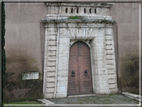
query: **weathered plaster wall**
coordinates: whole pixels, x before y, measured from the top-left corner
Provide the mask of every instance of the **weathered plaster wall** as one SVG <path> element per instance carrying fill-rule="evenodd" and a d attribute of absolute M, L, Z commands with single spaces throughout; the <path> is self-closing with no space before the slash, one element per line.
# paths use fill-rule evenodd
<path fill-rule="evenodd" d="M 117 20 L 117 27 L 118 31 L 116 33 L 116 29 L 114 30 L 118 37 L 116 39 L 118 38 L 118 43 L 116 42 L 118 46 L 118 53 L 119 57 L 118 62 L 119 66 L 118 67 L 119 75 L 119 79 L 121 80 L 120 84 L 120 88 L 122 88 L 122 91 L 126 91 L 131 92 L 138 93 L 138 81 L 139 59 L 139 4 L 137 3 L 116 3 L 112 6 L 111 11 L 111 15 L 113 19 Z"/>
<path fill-rule="evenodd" d="M 5 4 L 6 14 L 6 45 L 5 45 L 7 61 L 6 66 L 7 67 L 6 74 L 6 84 L 7 84 L 5 88 L 5 101 L 9 99 L 10 102 L 13 98 L 15 100 L 24 98 L 28 99 L 28 94 L 25 94 L 37 88 L 36 85 L 37 87 L 37 82 L 32 81 L 30 82 L 26 81 L 20 82 L 21 78 L 21 76 L 19 80 L 19 74 L 23 71 L 30 70 L 34 70 L 38 71 L 42 73 L 43 56 L 44 42 L 44 27 L 43 23 L 40 23 L 42 18 L 44 18 L 47 13 L 47 8 L 45 4 L 41 3 L 23 3 L 19 4 L 15 3 L 10 4 L 10 3 Z M 138 47 L 139 31 L 138 24 L 139 26 L 138 17 L 139 13 L 138 8 L 139 10 L 138 4 L 132 3 L 117 3 L 112 6 L 110 14 L 112 18 L 117 20 L 118 30 L 118 37 L 119 57 L 118 61 L 120 62 L 118 67 L 119 73 L 119 78 L 122 78 L 121 84 L 122 88 L 123 89 L 121 90 L 138 93 L 138 88 L 132 87 L 132 85 L 128 86 L 129 82 L 134 76 L 129 74 L 125 68 L 129 68 L 128 65 L 131 64 L 133 68 L 134 69 L 138 70 L 137 63 L 138 65 Z M 136 58 L 136 63 L 135 67 L 133 67 L 134 63 L 133 59 Z M 139 74 L 134 74 L 137 79 L 138 75 Z M 30 86 L 30 84 L 36 84 L 35 86 Z M 42 92 L 42 88 L 39 93 L 36 97 Z M 117 40 L 116 35 L 113 35 L 116 39 L 117 42 Z M 126 81 L 124 77 L 128 76 Z M 39 82 L 40 86 L 43 82 Z M 126 60 L 126 65 L 124 64 L 125 62 Z M 116 29 L 113 30 L 116 31 Z M 137 80 L 136 83 L 138 83 Z M 29 86 L 26 85 L 29 84 Z M 67 0 L 62 0 L 65 1 Z M 114 34 L 116 33 L 115 31 Z M 129 58 L 132 57 L 131 59 Z M 15 85 L 12 84 L 17 84 Z"/>
<path fill-rule="evenodd" d="M 41 18 L 43 18 L 47 13 L 47 7 L 43 4 L 45 3 L 6 3 L 5 5 L 6 19 L 6 27 L 5 25 L 6 31 L 5 37 L 6 61 L 6 73 L 5 77 L 6 77 L 5 85 L 6 85 L 4 90 L 5 92 L 5 97 L 4 101 L 11 101 L 25 99 L 34 99 L 38 98 L 42 96 L 42 59 L 42 55 L 41 51 L 43 50 L 41 45 L 43 45 L 41 38 L 43 38 L 42 35 L 44 32 L 44 26 L 41 22 Z M 39 72 L 40 78 L 41 79 L 35 80 L 22 80 L 22 72 L 26 71 L 24 72 L 31 71 L 35 71 Z M 42 33 L 40 32 L 43 31 Z"/>

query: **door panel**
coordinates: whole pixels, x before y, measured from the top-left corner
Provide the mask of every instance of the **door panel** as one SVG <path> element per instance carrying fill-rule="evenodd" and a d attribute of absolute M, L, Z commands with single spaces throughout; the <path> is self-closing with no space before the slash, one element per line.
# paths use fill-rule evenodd
<path fill-rule="evenodd" d="M 85 55 L 89 56 L 89 50 L 87 45 L 81 42 L 79 42 L 78 45 L 78 55 L 80 56 Z"/>
<path fill-rule="evenodd" d="M 68 83 L 68 95 L 86 94 L 91 94 L 93 92 L 92 87 L 92 79 L 90 65 L 90 54 L 88 46 L 85 43 L 81 42 L 77 42 L 71 47 L 70 51 L 69 66 Z M 75 76 L 71 76 L 73 70 L 75 72 Z M 84 75 L 85 70 L 87 71 L 87 75 L 86 72 Z"/>
<path fill-rule="evenodd" d="M 68 77 L 69 79 L 69 84 L 71 85 L 68 85 L 68 93 L 73 93 L 71 94 L 79 93 L 79 80 L 78 79 L 80 78 L 76 78 L 79 76 L 77 68 L 77 55 L 75 56 L 70 56 L 70 59 L 69 64 L 70 64 Z M 72 71 L 76 72 L 75 73 L 75 76 L 73 76 L 75 77 L 71 76 Z M 75 62 L 73 63 L 70 62 Z"/>
<path fill-rule="evenodd" d="M 73 44 L 75 45 L 71 47 L 73 48 L 70 49 L 70 56 L 77 56 L 77 51 L 78 53 L 77 48 L 77 44 Z"/>

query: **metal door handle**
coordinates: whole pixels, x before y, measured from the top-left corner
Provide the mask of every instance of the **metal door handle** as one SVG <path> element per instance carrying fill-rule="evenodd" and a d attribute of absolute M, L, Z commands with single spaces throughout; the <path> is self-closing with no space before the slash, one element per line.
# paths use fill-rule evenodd
<path fill-rule="evenodd" d="M 85 77 L 88 73 L 87 70 L 85 70 L 84 73 Z"/>
<path fill-rule="evenodd" d="M 75 76 L 75 72 L 73 70 L 71 73 L 72 78 L 73 77 Z"/>

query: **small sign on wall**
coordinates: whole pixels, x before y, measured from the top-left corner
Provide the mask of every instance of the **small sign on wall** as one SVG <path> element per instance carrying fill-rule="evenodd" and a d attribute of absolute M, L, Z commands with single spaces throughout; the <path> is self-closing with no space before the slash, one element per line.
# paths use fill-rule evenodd
<path fill-rule="evenodd" d="M 26 72 L 22 74 L 22 80 L 28 80 L 39 79 L 39 72 Z"/>

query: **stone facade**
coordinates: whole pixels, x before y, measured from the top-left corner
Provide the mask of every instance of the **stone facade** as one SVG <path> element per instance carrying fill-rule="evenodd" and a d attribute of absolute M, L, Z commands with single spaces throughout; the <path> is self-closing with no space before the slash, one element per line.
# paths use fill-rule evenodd
<path fill-rule="evenodd" d="M 41 20 L 45 23 L 45 40 L 44 63 L 44 72 L 43 93 L 45 98 L 52 98 L 67 97 L 68 82 L 68 78 L 69 58 L 70 48 L 72 44 L 78 41 L 82 41 L 88 45 L 90 49 L 92 78 L 93 92 L 95 94 L 103 94 L 116 93 L 117 91 L 116 67 L 115 60 L 115 54 L 113 32 L 113 25 L 115 22 L 109 15 L 109 10 L 112 4 L 90 3 L 85 4 L 83 3 L 79 4 L 69 3 L 46 3 L 48 9 L 48 13 L 44 19 Z M 75 17 L 77 19 L 71 19 Z"/>
<path fill-rule="evenodd" d="M 110 19 L 112 23 L 114 21 L 110 18 L 117 20 L 117 24 L 110 24 L 113 28 L 114 45 L 116 65 L 117 79 L 118 87 L 121 92 L 131 92 L 137 94 L 139 93 L 139 86 L 138 88 L 139 80 L 138 76 L 139 68 L 139 47 L 140 49 L 139 40 L 140 36 L 139 31 L 139 15 L 140 9 L 139 11 L 141 5 L 138 3 L 122 3 L 124 2 L 114 4 L 109 8 L 110 3 L 105 10 L 108 10 L 107 13 L 103 12 L 104 8 L 100 8 L 98 3 L 98 7 L 91 3 L 92 6 L 87 6 L 92 9 L 91 14 L 87 8 L 85 15 L 84 13 L 83 4 L 76 4 L 76 7 L 80 5 L 81 10 L 79 9 L 77 14 L 75 7 L 72 14 L 70 14 L 71 10 L 71 6 L 65 6 L 69 8 L 68 9 L 67 14 L 65 10 L 60 8 L 60 14 L 58 13 L 59 9 L 56 9 L 56 14 L 53 10 L 49 11 L 51 3 L 48 7 L 43 3 L 49 0 L 42 0 L 44 1 L 36 0 L 36 3 L 20 3 L 20 0 L 15 3 L 5 3 L 5 28 L 6 30 L 5 35 L 5 39 L 6 63 L 5 85 L 4 92 L 4 102 L 10 101 L 10 102 L 14 101 L 23 100 L 23 98 L 28 100 L 32 99 L 35 100 L 41 98 L 43 93 L 42 88 L 43 90 L 42 76 L 45 76 L 44 65 L 44 56 L 45 28 L 46 22 L 44 23 L 40 20 L 47 15 L 46 21 L 53 19 L 57 18 L 61 19 L 66 18 L 71 16 L 75 16 L 79 15 L 84 17 L 89 16 L 87 21 L 91 23 L 95 26 L 96 24 L 103 24 L 102 22 L 98 23 L 100 20 L 107 23 L 105 19 Z M 23 71 L 31 72 L 35 71 L 39 72 L 39 79 L 27 80 L 22 80 L 22 75 L 21 75 Z M 53 83 L 47 83 L 48 87 L 50 86 L 52 89 L 56 83 L 54 80 Z M 78 18 L 78 22 L 75 22 L 75 18 L 71 23 L 76 23 L 81 24 L 81 22 Z M 58 25 L 57 20 L 52 20 L 52 25 L 56 21 L 56 26 Z M 79 40 L 70 40 L 70 44 L 71 44 Z M 64 3 L 72 2 L 76 1 L 69 0 Z M 52 42 L 48 44 L 51 44 L 57 43 L 52 41 Z M 57 6 L 54 4 L 57 8 L 61 5 L 60 4 Z M 84 19 L 83 24 L 87 23 Z M 52 0 L 56 2 L 61 2 L 56 0 Z M 88 40 L 87 44 L 90 45 L 89 40 Z M 51 65 L 50 66 L 55 63 L 47 63 Z M 60 82 L 59 84 L 64 84 L 64 82 Z M 111 50 L 106 53 L 110 54 Z M 132 66 L 135 70 L 131 69 Z M 92 0 L 93 3 L 96 0 Z M 41 1 L 38 4 L 37 1 Z M 47 17 L 51 15 L 53 17 Z M 64 20 L 58 20 L 61 22 Z M 130 72 L 127 72 L 129 68 Z M 131 76 L 130 73 L 134 73 Z M 96 13 L 94 12 L 96 8 Z M 71 20 L 66 20 L 66 22 Z M 91 16 L 93 19 L 91 20 Z M 108 0 L 102 0 L 107 1 Z"/>

